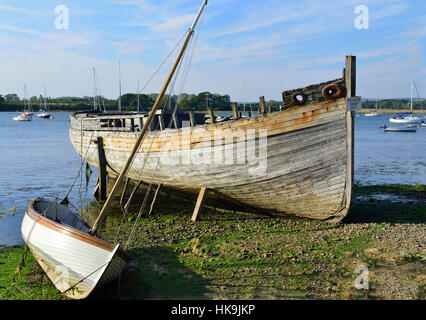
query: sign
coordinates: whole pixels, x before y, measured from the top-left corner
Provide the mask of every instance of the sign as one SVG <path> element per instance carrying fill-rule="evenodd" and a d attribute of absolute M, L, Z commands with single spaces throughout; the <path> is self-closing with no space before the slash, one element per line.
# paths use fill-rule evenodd
<path fill-rule="evenodd" d="M 361 105 L 362 107 L 361 101 L 361 97 L 359 96 L 355 96 L 357 97 L 348 97 L 346 103 L 346 110 L 347 112 L 361 110 Z"/>

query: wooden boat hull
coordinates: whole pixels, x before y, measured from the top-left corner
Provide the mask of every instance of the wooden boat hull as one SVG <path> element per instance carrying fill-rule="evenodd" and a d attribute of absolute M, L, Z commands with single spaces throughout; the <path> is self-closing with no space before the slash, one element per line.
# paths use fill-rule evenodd
<path fill-rule="evenodd" d="M 40 199 L 31 200 L 24 216 L 21 228 L 22 236 L 35 258 L 58 290 L 71 299 L 84 299 L 96 288 L 118 277 L 126 265 L 128 258 L 118 245 L 114 246 L 99 238 L 87 234 L 88 228 L 81 219 L 75 216 L 65 207 L 54 202 Z M 59 220 L 55 221 L 52 216 L 54 213 Z"/>
<path fill-rule="evenodd" d="M 295 216 L 313 219 L 339 221 L 347 214 L 351 202 L 353 177 L 353 115 L 346 111 L 346 97 L 333 100 L 320 101 L 301 106 L 295 106 L 275 113 L 214 124 L 201 125 L 195 127 L 149 132 L 126 176 L 136 181 L 142 180 L 190 192 L 195 192 L 203 187 L 264 213 L 283 216 Z M 114 175 L 121 171 L 138 136 L 138 132 L 132 132 L 133 127 L 104 127 L 103 124 L 113 122 L 117 118 L 128 118 L 125 123 L 138 123 L 136 116 L 110 115 L 77 113 L 70 116 L 70 140 L 81 157 L 92 165 L 99 167 L 96 138 L 102 136 L 108 173 Z M 223 161 L 223 155 L 231 149 L 234 161 Z M 248 154 L 259 155 L 254 161 Z M 223 139 L 214 139 L 222 133 Z"/>

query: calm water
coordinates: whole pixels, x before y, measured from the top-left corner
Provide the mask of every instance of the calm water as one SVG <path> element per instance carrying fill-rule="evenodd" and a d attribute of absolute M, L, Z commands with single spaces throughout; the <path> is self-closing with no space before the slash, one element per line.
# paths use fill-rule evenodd
<path fill-rule="evenodd" d="M 69 118 L 69 113 L 51 113 L 55 119 L 40 119 L 36 117 L 37 112 L 35 112 L 32 121 L 13 121 L 12 118 L 18 114 L 15 112 L 0 112 L 0 212 L 39 196 L 47 196 L 64 198 L 77 176 L 81 165 L 81 160 L 70 143 L 68 134 Z M 0 244 L 10 245 L 23 243 L 20 232 L 20 226 L 27 203 L 17 208 L 13 217 L 10 211 L 0 216 Z M 82 197 L 86 199 L 86 180 L 84 174 L 82 178 L 78 177 L 69 197 L 70 200 L 79 201 Z M 96 168 L 92 168 L 93 172 L 87 194 L 90 198 L 97 175 Z"/>
<path fill-rule="evenodd" d="M 34 116 L 31 122 L 19 122 L 11 120 L 16 113 L 10 113 L 0 112 L 0 212 L 38 196 L 53 196 L 61 199 L 67 194 L 79 171 L 82 161 L 73 148 L 68 138 L 69 113 L 53 113 L 54 119 L 39 119 Z M 355 122 L 355 182 L 362 185 L 391 183 L 412 184 L 421 183 L 426 185 L 426 128 L 418 128 L 417 133 L 385 133 L 378 127 L 384 124 L 390 125 L 389 120 L 389 114 L 376 117 L 357 116 Z M 20 227 L 26 204 L 17 208 L 13 217 L 10 211 L 0 216 L 0 244 L 10 245 L 23 243 L 20 232 Z M 96 169 L 92 168 L 93 172 L 87 193 L 85 177 L 79 177 L 69 197 L 72 203 L 78 203 L 79 199 L 86 198 L 92 198 L 92 193 L 97 175 Z"/>
<path fill-rule="evenodd" d="M 355 182 L 361 185 L 397 183 L 414 185 L 417 183 L 426 184 L 426 127 L 418 127 L 416 133 L 398 132 L 385 132 L 377 127 L 385 125 L 389 126 L 402 126 L 397 124 L 391 124 L 389 121 L 391 115 L 381 115 L 374 117 L 367 117 L 360 115 L 355 118 Z"/>

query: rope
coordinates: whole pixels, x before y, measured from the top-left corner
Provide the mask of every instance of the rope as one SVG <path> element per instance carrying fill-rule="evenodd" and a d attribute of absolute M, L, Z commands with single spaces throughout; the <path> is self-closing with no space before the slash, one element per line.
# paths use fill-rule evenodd
<path fill-rule="evenodd" d="M 176 45 L 172 50 L 166 57 L 160 65 L 155 71 L 151 77 L 147 82 L 143 88 L 142 87 L 141 93 L 145 89 L 155 76 L 161 68 L 166 62 L 172 54 L 176 49 L 181 42 L 182 42 L 186 35 L 188 31 L 186 31 L 182 37 Z"/>
<path fill-rule="evenodd" d="M 137 224 L 145 208 L 153 183 L 153 181 L 159 167 L 160 160 L 158 156 L 157 163 L 149 184 L 148 189 L 145 194 L 144 200 L 140 209 L 137 217 L 134 223 L 126 244 L 124 248 L 127 249 L 133 236 Z M 177 71 L 171 86 L 171 92 L 172 92 L 180 71 L 180 68 L 184 65 L 183 60 L 184 62 L 187 56 L 186 51 L 183 58 L 179 64 Z M 173 122 L 173 120 L 178 108 L 178 101 L 176 101 L 172 116 L 166 129 L 170 129 Z M 192 59 L 192 54 L 184 67 L 188 72 L 191 59 Z M 147 160 L 151 152 L 148 152 L 147 156 L 144 163 L 143 169 Z M 152 141 L 153 143 L 155 136 L 159 133 L 156 131 Z M 171 93 L 168 98 L 171 99 Z M 152 143 L 151 146 L 149 150 L 152 148 Z M 142 174 L 143 168 L 140 173 Z M 183 83 L 181 87 L 183 89 Z M 183 82 L 186 78 L 185 76 Z M 155 201 L 155 198 L 152 200 Z"/>
<path fill-rule="evenodd" d="M 81 165 L 75 178 L 69 190 L 63 200 L 63 201 L 68 198 L 69 195 L 74 187 L 77 180 L 80 175 L 81 177 L 81 171 L 84 163 L 83 158 L 87 158 L 87 155 L 91 145 L 94 133 L 94 131 L 92 131 L 92 134 L 90 139 L 89 144 L 87 148 L 86 153 L 84 157 L 81 157 Z M 83 119 L 81 119 L 81 128 L 80 137 L 81 135 L 80 144 L 80 150 L 82 150 L 83 146 L 83 141 L 82 143 L 83 137 L 83 133 L 82 135 L 83 129 L 83 124 L 82 126 Z"/>
<path fill-rule="evenodd" d="M 84 277 L 73 285 L 64 291 L 59 294 L 64 294 L 75 287 L 79 284 L 85 280 L 93 274 L 98 271 L 105 266 L 111 263 L 114 256 L 111 259 L 92 272 L 86 276 Z"/>

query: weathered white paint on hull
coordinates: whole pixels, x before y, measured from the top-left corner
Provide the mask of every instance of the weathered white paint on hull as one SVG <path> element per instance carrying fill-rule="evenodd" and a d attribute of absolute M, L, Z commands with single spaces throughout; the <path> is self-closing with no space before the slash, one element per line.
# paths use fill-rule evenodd
<path fill-rule="evenodd" d="M 22 221 L 21 230 L 22 236 L 35 258 L 58 290 L 67 296 L 74 299 L 82 299 L 87 297 L 96 287 L 114 279 L 118 276 L 125 267 L 126 263 L 120 256 L 116 255 L 119 245 L 106 249 L 71 236 L 65 231 L 57 229 L 54 224 L 46 222 L 47 218 L 28 213 L 28 208 Z M 65 225 L 68 230 L 71 226 Z"/>
<path fill-rule="evenodd" d="M 153 177 L 153 183 L 184 190 L 194 190 L 205 187 L 251 207 L 276 215 L 296 216 L 323 220 L 330 219 L 339 220 L 347 214 L 346 203 L 350 202 L 345 193 L 348 163 L 354 160 L 348 156 L 348 135 L 354 135 L 347 125 L 346 98 L 341 98 L 336 100 L 318 103 L 286 110 L 263 116 L 192 128 L 154 132 L 150 132 L 144 141 L 127 175 L 130 179 L 150 182 Z M 99 136 L 103 137 L 106 158 L 109 166 L 108 170 L 111 175 L 120 172 L 138 135 L 136 132 L 96 130 L 97 119 L 71 116 L 70 139 L 80 156 L 92 165 L 98 166 L 97 146 L 92 142 Z M 214 142 L 214 132 L 220 129 L 233 130 L 244 142 L 248 141 L 243 151 L 239 150 L 236 142 Z M 259 142 L 266 128 L 267 151 L 251 162 L 246 154 L 259 153 Z M 231 147 L 235 159 L 244 159 L 243 164 L 214 161 L 226 152 Z M 206 164 L 184 160 L 195 159 L 200 152 L 212 160 Z M 159 151 L 169 141 L 168 158 Z M 251 130 L 256 132 L 256 139 L 250 139 L 243 133 Z M 172 158 L 180 160 L 168 163 L 162 160 Z M 266 170 L 257 170 L 261 164 L 266 164 Z"/>

